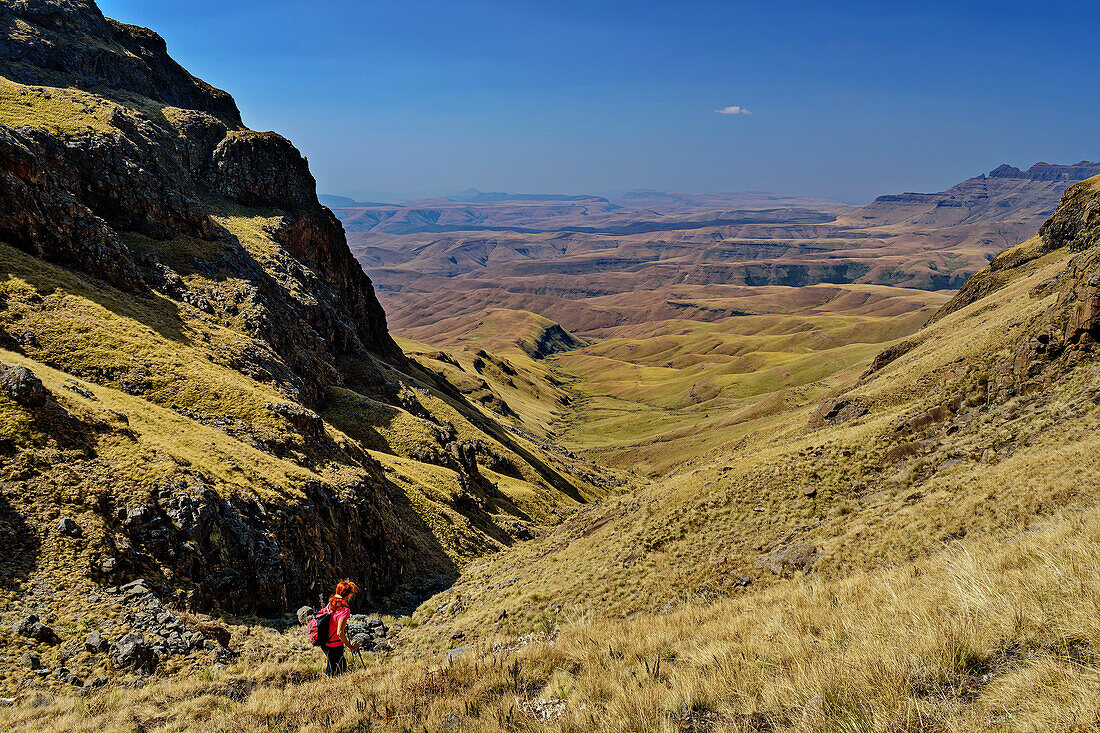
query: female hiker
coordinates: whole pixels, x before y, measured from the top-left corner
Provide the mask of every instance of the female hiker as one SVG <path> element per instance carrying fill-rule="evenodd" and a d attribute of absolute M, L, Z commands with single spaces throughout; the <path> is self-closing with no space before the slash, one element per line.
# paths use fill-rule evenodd
<path fill-rule="evenodd" d="M 346 671 L 345 646 L 353 651 L 359 650 L 359 644 L 348 641 L 346 630 L 351 613 L 348 602 L 359 591 L 359 587 L 349 579 L 339 581 L 334 594 L 330 597 L 327 609 L 331 615 L 328 626 L 329 638 L 322 648 L 327 658 L 326 675 L 331 677 Z"/>

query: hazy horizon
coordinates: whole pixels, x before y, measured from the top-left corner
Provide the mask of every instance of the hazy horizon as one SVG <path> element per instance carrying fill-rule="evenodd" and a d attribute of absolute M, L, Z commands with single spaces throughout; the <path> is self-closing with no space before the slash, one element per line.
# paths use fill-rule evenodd
<path fill-rule="evenodd" d="M 1013 2 L 999 4 L 994 14 L 978 3 L 931 2 L 916 6 L 861 2 L 827 7 L 805 2 L 760 6 L 700 0 L 678 4 L 611 2 L 543 4 L 492 0 L 441 5 L 416 1 L 399 4 L 334 2 L 303 9 L 288 3 L 236 3 L 105 0 L 100 7 L 109 17 L 153 28 L 166 38 L 169 52 L 191 72 L 234 95 L 250 128 L 282 131 L 308 156 L 320 191 L 342 195 L 384 192 L 423 194 L 466 190 L 575 194 L 640 189 L 700 192 L 759 190 L 864 203 L 883 193 L 939 190 L 1005 162 L 1025 168 L 1037 161 L 1067 163 L 1100 158 L 1094 130 L 1100 103 L 1091 93 L 1100 52 L 1081 40 L 1100 24 L 1096 4 L 1076 1 L 1044 6 Z"/>
<path fill-rule="evenodd" d="M 350 198 L 360 203 L 398 203 L 440 198 L 450 198 L 474 191 L 485 194 L 496 193 L 515 195 L 557 195 L 566 196 L 587 195 L 615 199 L 621 198 L 628 194 L 645 191 L 664 193 L 727 195 L 746 194 L 797 195 L 812 198 L 828 199 L 855 206 L 865 205 L 882 195 L 906 193 L 938 193 L 932 190 L 918 191 L 909 189 L 892 191 L 883 191 L 865 200 L 850 200 L 824 195 L 799 194 L 786 191 L 755 189 L 751 188 L 735 190 L 697 190 L 642 187 L 604 191 L 564 191 L 536 190 L 492 191 L 473 186 L 457 189 L 402 192 L 362 190 L 345 192 L 322 190 L 318 183 L 318 195 Z M 1033 165 L 1043 163 L 1058 165 L 1070 165 L 1087 161 L 1083 159 L 1072 161 L 1034 161 L 1030 163 L 1018 164 L 1008 161 L 1003 162 L 1025 171 Z M 944 185 L 944 189 L 969 178 L 987 175 L 994 167 L 986 171 L 981 171 Z"/>

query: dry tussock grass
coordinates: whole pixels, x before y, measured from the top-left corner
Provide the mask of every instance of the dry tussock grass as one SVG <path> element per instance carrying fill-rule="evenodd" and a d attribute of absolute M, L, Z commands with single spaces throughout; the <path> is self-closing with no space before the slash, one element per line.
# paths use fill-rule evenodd
<path fill-rule="evenodd" d="M 133 731 L 231 730 L 339 730 L 618 731 L 737 730 L 846 731 L 1084 731 L 1100 727 L 1100 510 L 1064 515 L 1046 526 L 1009 537 L 957 544 L 928 559 L 891 571 L 858 574 L 843 580 L 805 579 L 708 606 L 688 605 L 666 614 L 570 625 L 557 634 L 508 652 L 485 648 L 443 665 L 439 657 L 407 657 L 369 664 L 338 680 L 316 679 L 316 667 L 299 664 L 230 669 L 224 677 L 156 682 L 138 690 L 115 689 L 84 699 L 66 699 L 0 713 L 0 725 L 12 730 Z"/>

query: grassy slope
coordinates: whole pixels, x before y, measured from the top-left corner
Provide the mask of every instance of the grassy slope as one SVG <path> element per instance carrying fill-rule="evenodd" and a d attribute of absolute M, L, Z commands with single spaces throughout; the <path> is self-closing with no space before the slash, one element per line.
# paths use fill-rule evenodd
<path fill-rule="evenodd" d="M 498 525 L 516 521 L 554 523 L 565 512 L 605 491 L 590 485 L 567 455 L 550 458 L 522 435 L 486 434 L 489 417 L 429 386 L 407 391 L 417 413 L 346 391 L 335 390 L 322 410 L 329 446 L 311 443 L 267 405 L 291 401 L 287 396 L 233 368 L 235 352 L 255 346 L 240 323 L 251 307 L 241 283 L 233 278 L 192 273 L 186 277 L 190 290 L 219 305 L 210 312 L 158 295 L 142 298 L 44 262 L 0 243 L 0 330 L 21 341 L 21 353 L 0 349 L 0 362 L 28 366 L 55 396 L 59 410 L 37 417 L 0 394 L 0 478 L 7 492 L 0 500 L 4 521 L 20 518 L 4 545 L 18 550 L 0 559 L 0 595 L 9 610 L 41 583 L 65 587 L 41 608 L 67 638 L 75 638 L 116 612 L 105 599 L 88 601 L 95 588 L 86 571 L 109 529 L 103 525 L 103 506 L 130 508 L 147 504 L 160 488 L 199 477 L 221 495 L 245 494 L 288 507 L 305 500 L 302 485 L 320 478 L 336 486 L 354 485 L 362 478 L 364 449 L 382 464 L 384 479 L 405 500 L 400 505 L 411 543 L 432 566 L 460 565 L 511 542 Z M 455 471 L 411 458 L 421 445 L 435 442 L 426 414 L 435 423 L 451 423 L 458 439 L 478 440 L 517 469 L 516 475 L 502 476 L 481 467 L 500 495 L 472 513 Z M 266 235 L 271 212 L 235 211 L 221 219 L 260 262 L 277 247 Z M 160 242 L 130 235 L 130 246 L 159 252 L 170 261 L 200 256 L 209 243 L 185 239 Z M 0 637 L 10 661 L 36 648 L 53 667 L 56 650 L 17 637 L 5 624 Z M 32 676 L 22 665 L 11 663 L 0 674 L 0 688 L 11 694 Z M 68 543 L 52 529 L 61 515 L 74 517 L 84 530 L 84 542 Z M 108 672 L 103 660 L 82 653 L 68 664 L 86 676 Z M 558 473 L 560 484 L 533 467 L 532 457 Z M 221 308 L 225 301 L 241 304 L 233 315 Z M 417 385 L 406 374 L 391 377 Z M 165 671 L 183 671 L 175 661 Z"/>
<path fill-rule="evenodd" d="M 0 283 L 6 303 L 0 319 L 8 332 L 34 334 L 34 346 L 25 347 L 27 355 L 38 364 L 50 364 L 93 389 L 96 381 L 113 386 L 112 408 L 127 414 L 155 409 L 156 415 L 139 428 L 131 425 L 152 451 L 164 453 L 175 461 L 218 478 L 220 485 L 259 492 L 294 484 L 295 477 L 340 471 L 339 462 L 325 461 L 323 455 L 310 457 L 323 463 L 309 472 L 294 464 L 293 455 L 305 461 L 308 450 L 298 435 L 265 405 L 287 400 L 275 390 L 228 367 L 233 352 L 249 344 L 230 317 L 222 318 L 165 298 L 139 299 L 110 288 L 104 288 L 0 244 Z M 361 404 L 356 417 L 357 439 L 369 429 L 376 440 L 367 447 L 405 458 L 419 443 L 431 438 L 425 421 L 398 407 L 376 404 L 373 411 L 366 409 L 367 397 L 355 397 Z M 250 457 L 260 452 L 218 430 L 207 429 L 221 436 L 217 443 L 236 447 L 211 452 L 205 439 L 184 440 L 171 431 L 173 425 L 195 426 L 180 411 L 205 415 L 245 425 L 252 438 L 283 440 L 293 453 L 290 461 L 265 454 L 263 460 Z M 516 495 L 520 507 L 543 515 L 550 507 L 575 503 L 527 469 L 524 477 L 536 485 Z M 455 424 L 459 437 L 488 439 L 470 420 L 440 396 L 428 392 L 419 398 L 420 406 L 439 420 Z M 133 468 L 135 482 L 146 487 L 155 482 L 149 466 L 172 465 L 100 451 L 115 472 L 122 466 Z M 233 279 L 213 279 L 194 273 L 190 287 L 199 292 L 235 289 Z M 453 474 L 447 469 L 418 465 L 410 459 L 394 466 L 394 474 Z M 351 439 L 331 424 L 339 422 L 340 398 L 334 395 L 329 431 L 341 443 Z M 141 397 L 125 394 L 120 385 L 139 378 L 145 386 Z M 54 392 L 80 404 L 80 396 L 55 384 Z M 524 464 L 508 448 L 488 438 L 496 451 Z M 247 219 L 260 232 L 265 218 Z M 228 221 L 242 235 L 245 223 Z M 231 463 L 242 466 L 240 471 L 225 468 Z M 541 497 L 536 503 L 527 501 L 533 495 Z M 588 490 L 578 481 L 577 490 Z"/>
<path fill-rule="evenodd" d="M 686 317 L 633 323 L 601 330 L 586 346 L 534 360 L 520 346 L 553 322 L 523 311 L 493 310 L 476 319 L 453 318 L 431 344 L 448 349 L 464 368 L 466 378 L 441 362 L 434 366 L 455 382 L 475 376 L 470 366 L 477 349 L 500 355 L 522 372 L 518 378 L 491 372 L 476 374 L 519 415 L 524 425 L 606 465 L 629 469 L 651 476 L 662 476 L 684 463 L 788 418 L 783 414 L 819 399 L 862 372 L 865 363 L 886 344 L 915 332 L 949 295 L 881 286 L 851 285 L 802 288 L 733 288 L 721 286 L 693 290 L 691 301 L 706 310 L 750 310 L 756 314 L 709 321 Z M 433 347 L 403 342 L 414 353 L 432 355 Z"/>
<path fill-rule="evenodd" d="M 475 321 L 457 319 L 447 336 L 430 345 L 408 339 L 398 338 L 399 346 L 427 368 L 442 375 L 470 397 L 500 417 L 510 417 L 516 425 L 543 437 L 553 432 L 554 425 L 569 413 L 574 391 L 563 382 L 560 372 L 551 367 L 547 360 L 533 356 L 533 346 L 554 323 L 533 313 L 494 308 Z"/>
<path fill-rule="evenodd" d="M 446 647 L 456 629 L 474 639 L 475 652 L 440 667 L 441 657 L 413 655 L 374 665 L 341 680 L 285 685 L 288 676 L 315 674 L 300 665 L 255 668 L 246 661 L 218 680 L 179 681 L 1 714 L 13 728 L 92 730 L 110 724 L 132 729 L 358 730 L 413 730 L 446 726 L 489 731 L 559 730 L 1082 731 L 1100 727 L 1100 588 L 1100 514 L 1090 487 L 1100 484 L 1096 370 L 1085 364 L 1042 393 L 995 403 L 982 396 L 983 372 L 1054 296 L 1030 297 L 1031 287 L 1064 268 L 1070 255 L 1062 249 L 1022 267 L 1003 289 L 938 321 L 919 335 L 920 344 L 846 394 L 868 406 L 869 414 L 840 425 L 807 430 L 808 408 L 660 485 L 583 512 L 538 540 L 472 565 L 460 585 L 424 605 L 404 633 L 410 645 Z M 820 545 L 823 555 L 813 575 L 780 580 L 754 567 L 754 557 L 795 540 Z M 966 397 L 951 426 L 930 425 L 913 432 L 911 416 L 955 393 Z M 225 681 L 236 676 L 260 682 L 242 701 L 224 697 Z M 925 456 L 893 452 L 916 439 L 928 443 Z M 749 592 L 726 582 L 743 573 L 753 579 Z M 800 490 L 809 481 L 818 492 L 811 498 Z"/>
<path fill-rule="evenodd" d="M 423 605 L 401 634 L 409 653 L 333 682 L 314 680 L 316 663 L 259 666 L 259 650 L 220 677 L 179 680 L 0 712 L 0 722 L 13 729 L 91 729 L 412 730 L 446 725 L 478 730 L 1082 731 L 1098 728 L 1100 520 L 1092 488 L 1100 484 L 1100 418 L 1094 402 L 1100 374 L 1085 361 L 1043 391 L 1000 401 L 988 399 L 988 373 L 1057 296 L 1032 289 L 1065 269 L 1072 253 L 1059 249 L 1012 271 L 1002 289 L 933 323 L 913 338 L 917 346 L 867 379 L 857 379 L 864 364 L 856 363 L 835 377 L 869 413 L 840 424 L 811 428 L 813 406 L 803 401 L 773 412 L 743 439 L 728 438 L 664 481 L 582 511 L 536 540 L 470 564 L 457 586 Z M 757 558 L 794 543 L 814 544 L 822 553 L 810 577 L 779 578 L 756 565 Z M 913 418 L 956 398 L 962 406 L 953 416 L 923 423 Z M 459 644 L 473 644 L 477 652 L 445 666 L 434 653 Z M 260 683 L 242 696 L 226 696 L 226 681 L 237 678 Z"/>
<path fill-rule="evenodd" d="M 452 647 L 462 631 L 480 650 L 440 670 L 430 650 L 377 665 L 337 682 L 297 682 L 317 676 L 316 663 L 255 666 L 271 652 L 256 646 L 222 678 L 209 675 L 0 710 L 0 724 L 12 729 L 436 729 L 448 714 L 476 730 L 645 730 L 1085 730 L 1098 724 L 1100 519 L 1091 487 L 1100 484 L 1095 398 L 1099 375 L 1086 365 L 1041 394 L 989 403 L 983 375 L 1055 296 L 1030 297 L 1031 287 L 1065 268 L 1070 254 L 1058 250 L 1025 266 L 1002 290 L 933 324 L 919 335 L 920 345 L 869 379 L 856 381 L 871 354 L 916 327 L 928 304 L 864 309 L 868 289 L 847 288 L 832 309 L 801 305 L 717 324 L 663 322 L 606 334 L 600 343 L 556 359 L 577 381 L 561 386 L 547 366 L 512 349 L 496 329 L 477 335 L 502 352 L 478 368 L 472 348 L 455 356 L 422 354 L 420 362 L 443 374 L 483 380 L 518 416 L 549 432 L 559 415 L 552 401 L 586 391 L 614 414 L 576 442 L 626 441 L 618 460 L 655 471 L 680 468 L 665 480 L 580 512 L 533 542 L 470 564 L 458 586 L 420 607 L 404 635 L 414 651 Z M 227 367 L 230 355 L 247 341 L 234 317 L 159 298 L 137 299 L 0 246 L 1 326 L 25 339 L 24 355 L 2 350 L 0 360 L 30 366 L 70 416 L 45 426 L 0 396 L 0 439 L 19 456 L 4 478 L 24 481 L 29 467 L 44 511 L 30 516 L 43 545 L 36 578 L 57 578 L 83 560 L 55 536 L 37 530 L 58 517 L 55 501 L 78 513 L 104 491 L 140 503 L 152 483 L 188 469 L 211 475 L 219 491 L 266 493 L 294 502 L 299 482 L 319 473 L 339 482 L 354 443 L 370 449 L 452 558 L 465 562 L 500 543 L 453 508 L 459 490 L 453 472 L 408 456 L 428 435 L 424 421 L 406 410 L 336 390 L 323 411 L 336 453 L 319 453 L 265 407 L 279 393 Z M 69 93 L 41 94 L 29 117 L 21 90 L 0 89 L 0 115 L 64 133 L 97 128 L 102 110 Z M 521 478 L 484 471 L 522 512 L 543 521 L 577 502 L 521 462 Z M 261 264 L 278 254 L 267 233 L 279 213 L 217 208 L 215 215 Z M 427 388 L 417 408 L 506 454 L 509 449 L 479 428 L 487 415 Z M 797 541 L 821 550 L 813 576 L 779 580 L 756 565 L 756 558 Z M 847 386 L 869 413 L 840 425 L 809 429 L 813 400 Z M 195 257 L 206 243 L 133 239 L 130 245 L 180 259 Z M 950 429 L 912 421 L 947 395 L 963 401 Z M 218 301 L 242 284 L 192 272 L 187 286 Z M 289 447 L 282 459 L 253 448 L 252 438 L 280 439 Z M 259 680 L 257 690 L 227 694 L 226 679 Z M 75 582 L 56 603 L 78 605 L 87 588 Z M 85 620 L 63 615 L 57 628 L 70 633 Z M 305 651 L 297 638 L 274 640 L 295 652 Z M 17 654 L 21 644 L 5 636 L 6 652 Z M 572 488 L 599 494 L 580 478 Z M 710 423 L 700 404 L 722 415 Z"/>
<path fill-rule="evenodd" d="M 315 674 L 300 665 L 238 666 L 219 678 L 183 680 L 0 712 L 0 720 L 13 730 L 288 730 L 317 731 L 456 729 L 486 731 L 838 731 L 1088 731 L 1100 726 L 1096 648 L 1100 647 L 1100 595 L 1094 578 L 1100 570 L 1100 513 L 1053 517 L 1040 528 L 1005 541 L 967 541 L 900 569 L 860 573 L 846 579 L 793 581 L 761 592 L 708 605 L 687 605 L 661 615 L 570 624 L 553 636 L 537 636 L 502 647 L 484 647 L 445 666 L 433 657 L 376 663 L 335 681 L 286 682 Z M 257 685 L 240 700 L 225 694 L 230 679 Z"/>
<path fill-rule="evenodd" d="M 464 597 L 465 612 L 446 622 L 468 631 L 490 627 L 501 610 L 519 610 L 524 619 L 556 614 L 574 618 L 657 610 L 665 603 L 729 593 L 738 574 L 753 577 L 756 583 L 773 583 L 772 576 L 755 567 L 756 557 L 795 541 L 820 545 L 819 572 L 835 575 L 918 558 L 963 535 L 1017 531 L 1038 517 L 1066 506 L 1088 506 L 1092 496 L 1081 488 L 1100 482 L 1100 468 L 1091 457 L 1098 418 L 1082 400 L 1088 377 L 1079 374 L 1042 398 L 1015 399 L 994 409 L 964 411 L 956 430 L 911 456 L 905 448 L 927 436 L 899 430 L 899 424 L 953 392 L 973 389 L 981 380 L 980 364 L 1004 349 L 1021 327 L 1051 303 L 1028 298 L 1029 288 L 1065 267 L 1069 253 L 1058 252 L 1032 264 L 1032 273 L 986 299 L 934 324 L 920 334 L 923 344 L 847 394 L 865 402 L 871 413 L 842 425 L 807 431 L 811 407 L 792 408 L 742 440 L 732 433 L 713 453 L 643 491 L 585 510 L 538 541 L 470 567 L 453 592 Z M 501 589 L 499 578 L 517 580 Z M 815 497 L 804 496 L 805 487 L 816 489 Z M 420 610 L 430 618 L 433 603 Z"/>

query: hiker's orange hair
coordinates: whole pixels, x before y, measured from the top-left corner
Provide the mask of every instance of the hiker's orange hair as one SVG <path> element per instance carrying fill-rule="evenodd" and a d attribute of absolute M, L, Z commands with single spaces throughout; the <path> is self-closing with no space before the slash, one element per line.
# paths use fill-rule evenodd
<path fill-rule="evenodd" d="M 335 594 L 330 597 L 329 602 L 329 606 L 332 611 L 348 606 L 347 599 L 360 590 L 357 584 L 348 579 L 344 579 L 337 584 Z"/>

